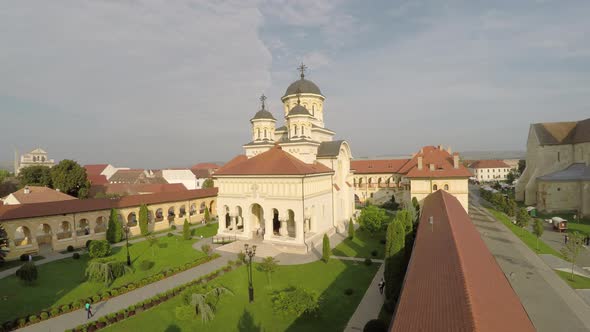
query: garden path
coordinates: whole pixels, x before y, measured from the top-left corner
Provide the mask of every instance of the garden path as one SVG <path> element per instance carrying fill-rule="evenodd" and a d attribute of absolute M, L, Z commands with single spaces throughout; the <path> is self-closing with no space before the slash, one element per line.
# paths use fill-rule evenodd
<path fill-rule="evenodd" d="M 384 264 L 381 265 L 357 308 L 351 317 L 344 331 L 347 332 L 358 331 L 362 331 L 367 322 L 372 319 L 377 319 L 385 299 L 384 294 L 380 294 L 378 285 L 383 276 L 384 268 Z"/>

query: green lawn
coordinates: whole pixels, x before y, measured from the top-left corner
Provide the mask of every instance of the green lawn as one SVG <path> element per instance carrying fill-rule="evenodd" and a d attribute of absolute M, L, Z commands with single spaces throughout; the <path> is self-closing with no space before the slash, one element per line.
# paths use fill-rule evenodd
<path fill-rule="evenodd" d="M 0 265 L 0 271 L 2 271 L 16 267 L 20 266 L 25 262 L 18 260 L 14 260 L 12 261 L 6 261 Z M 37 261 L 45 258 L 42 256 L 34 256 L 32 257 L 33 261 Z"/>
<path fill-rule="evenodd" d="M 266 276 L 254 268 L 254 284 L 255 300 L 253 304 L 248 304 L 247 285 L 247 274 L 245 266 L 219 277 L 215 282 L 231 289 L 236 295 L 223 297 L 218 304 L 215 318 L 210 323 L 202 323 L 200 318 L 187 321 L 178 320 L 175 316 L 175 308 L 182 303 L 182 297 L 178 296 L 156 307 L 106 329 L 105 331 L 302 331 L 342 331 L 358 305 L 378 268 L 377 264 L 367 266 L 353 262 L 331 259 L 329 263 L 317 262 L 301 265 L 281 266 L 272 276 L 272 290 L 268 285 Z M 319 293 L 323 297 L 319 317 L 304 317 L 284 316 L 273 312 L 270 300 L 270 292 L 295 285 L 301 286 Z M 352 288 L 355 292 L 350 296 L 343 294 L 346 288 Z"/>
<path fill-rule="evenodd" d="M 507 227 L 518 237 L 532 250 L 538 254 L 551 254 L 556 256 L 560 258 L 563 258 L 562 254 L 545 243 L 540 239 L 538 240 L 539 250 L 537 250 L 537 239 L 535 235 L 531 233 L 527 230 L 520 227 L 512 223 L 508 216 L 503 213 L 490 208 L 487 209 L 494 217 L 502 222 Z"/>
<path fill-rule="evenodd" d="M 384 256 L 385 245 L 379 242 L 385 238 L 385 232 L 379 232 L 373 235 L 366 231 L 359 228 L 355 233 L 355 237 L 351 240 L 347 238 L 332 250 L 333 255 L 340 256 L 368 258 L 378 258 L 382 259 Z M 371 253 L 373 250 L 377 250 L 377 256 L 372 256 Z"/>
<path fill-rule="evenodd" d="M 192 235 L 195 237 L 200 238 L 201 235 L 204 238 L 208 238 L 213 236 L 217 234 L 218 228 L 218 223 L 210 223 L 205 226 L 200 227 L 192 229 Z"/>
<path fill-rule="evenodd" d="M 144 271 L 136 268 L 134 273 L 117 279 L 112 285 L 106 286 L 102 283 L 85 281 L 84 272 L 89 259 L 88 255 L 82 255 L 79 260 L 68 258 L 38 266 L 39 279 L 32 285 L 27 287 L 14 276 L 0 279 L 0 323 L 15 318 L 56 305 L 68 304 L 79 299 L 94 295 L 99 292 L 120 286 L 156 273 L 167 268 L 179 266 L 205 256 L 202 252 L 193 249 L 192 245 L 196 240 L 187 241 L 177 236 L 159 238 L 159 244 L 154 246 L 153 253 L 156 255 L 152 257 L 152 249 L 147 241 L 130 244 L 130 254 L 135 267 L 139 266 L 139 262 L 145 259 L 154 261 L 154 265 L 150 270 Z M 113 248 L 113 257 L 122 260 L 126 260 L 126 250 L 124 246 Z"/>
<path fill-rule="evenodd" d="M 572 288 L 577 289 L 586 289 L 590 288 L 590 278 L 585 277 L 574 274 L 574 276 L 573 280 L 569 279 L 571 278 L 571 273 L 558 270 L 555 270 L 556 273 L 569 284 Z"/>
<path fill-rule="evenodd" d="M 590 218 L 586 217 L 578 221 L 573 218 L 574 213 L 539 213 L 537 218 L 545 219 L 549 219 L 553 217 L 560 217 L 568 221 L 567 226 L 568 224 L 568 232 L 579 232 L 583 234 L 583 235 L 590 234 Z"/>

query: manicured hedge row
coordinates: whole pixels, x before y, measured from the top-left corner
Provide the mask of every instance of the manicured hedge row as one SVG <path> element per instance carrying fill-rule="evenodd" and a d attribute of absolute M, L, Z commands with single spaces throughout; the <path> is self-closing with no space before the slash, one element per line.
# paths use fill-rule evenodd
<path fill-rule="evenodd" d="M 68 332 L 93 332 L 117 323 L 160 304 L 175 296 L 179 295 L 188 288 L 194 285 L 211 281 L 224 273 L 229 272 L 235 267 L 242 265 L 242 261 L 229 261 L 227 265 L 219 269 L 201 277 L 162 293 L 160 293 L 150 298 L 130 306 L 115 313 L 109 314 L 100 318 L 96 321 L 87 323 L 65 331 Z"/>
<path fill-rule="evenodd" d="M 202 257 L 194 261 L 175 268 L 165 270 L 135 282 L 132 282 L 105 292 L 96 294 L 87 298 L 83 298 L 66 305 L 51 307 L 35 314 L 30 314 L 24 317 L 4 322 L 0 328 L 0 331 L 11 331 L 29 325 L 73 311 L 83 308 L 86 302 L 95 303 L 106 300 L 163 279 L 197 266 L 208 262 L 219 257 L 216 253 L 215 255 Z"/>

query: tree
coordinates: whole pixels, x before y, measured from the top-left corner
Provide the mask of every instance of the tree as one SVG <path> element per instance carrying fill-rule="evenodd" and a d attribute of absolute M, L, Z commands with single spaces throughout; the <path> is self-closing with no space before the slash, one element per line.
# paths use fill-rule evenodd
<path fill-rule="evenodd" d="M 561 250 L 561 252 L 566 260 L 571 263 L 571 275 L 570 280 L 574 280 L 574 269 L 576 261 L 580 253 L 583 249 L 583 237 L 581 233 L 577 232 L 569 233 L 569 238 L 567 242 Z"/>
<path fill-rule="evenodd" d="M 50 173 L 50 168 L 46 166 L 36 165 L 23 168 L 19 171 L 18 179 L 21 185 L 21 186 L 32 185 L 52 187 L 52 181 Z"/>
<path fill-rule="evenodd" d="M 319 309 L 321 300 L 317 293 L 298 287 L 290 287 L 279 292 L 275 292 L 271 297 L 272 307 L 277 312 L 284 315 L 296 317 L 306 314 L 311 314 L 315 312 Z"/>
<path fill-rule="evenodd" d="M 9 241 L 7 233 L 4 228 L 4 227 L 1 223 L 0 226 L 0 264 L 1 266 L 4 262 L 7 252 L 6 248 L 10 247 L 9 246 Z"/>
<path fill-rule="evenodd" d="M 34 262 L 29 261 L 22 265 L 16 272 L 16 276 L 21 280 L 27 283 L 31 283 L 37 279 L 38 277 L 38 272 Z"/>
<path fill-rule="evenodd" d="M 213 188 L 214 187 L 214 183 L 213 179 L 209 178 L 208 177 L 203 183 L 201 187 L 203 189 L 209 188 Z"/>
<path fill-rule="evenodd" d="M 511 169 L 507 175 L 506 179 L 506 183 L 510 184 L 511 185 L 517 178 L 516 170 L 512 169 Z"/>
<path fill-rule="evenodd" d="M 123 229 L 122 224 L 120 220 L 118 211 L 116 209 L 112 209 L 109 217 L 106 235 L 107 240 L 111 243 L 116 243 L 121 241 L 123 237 Z"/>
<path fill-rule="evenodd" d="M 362 209 L 358 221 L 362 228 L 367 230 L 372 235 L 382 229 L 382 224 L 387 220 L 387 216 L 385 211 L 373 205 L 371 205 Z"/>
<path fill-rule="evenodd" d="M 108 241 L 106 240 L 94 240 L 90 243 L 88 253 L 91 258 L 100 258 L 105 257 L 110 255 L 112 251 L 112 249 Z"/>
<path fill-rule="evenodd" d="M 411 233 L 413 229 L 413 224 L 414 220 L 413 219 L 413 215 L 410 211 L 406 210 L 402 210 L 397 213 L 396 217 L 402 224 L 404 227 L 406 235 L 407 234 Z"/>
<path fill-rule="evenodd" d="M 61 161 L 60 163 L 52 168 L 50 172 L 52 185 L 54 188 L 58 189 L 67 194 L 80 198 L 86 198 L 87 196 L 90 183 L 87 178 L 86 170 L 75 161 L 66 159 Z"/>
<path fill-rule="evenodd" d="M 0 184 L 4 182 L 4 180 L 10 176 L 10 172 L 6 170 L 2 169 L 0 169 Z"/>
<path fill-rule="evenodd" d="M 412 200 L 412 205 L 413 205 L 416 212 L 416 215 L 420 216 L 420 206 L 418 201 L 416 197 L 413 197 Z"/>
<path fill-rule="evenodd" d="M 368 321 L 365 325 L 363 329 L 363 332 L 385 332 L 387 331 L 387 327 L 386 323 L 382 320 L 378 319 L 373 319 Z"/>
<path fill-rule="evenodd" d="M 385 268 L 384 272 L 386 289 L 386 298 L 389 300 L 393 300 L 398 294 L 401 287 L 401 282 L 403 271 L 403 259 L 405 243 L 405 228 L 400 220 L 397 218 L 392 222 L 390 223 L 387 229 L 385 255 Z"/>
<path fill-rule="evenodd" d="M 348 228 L 348 238 L 352 240 L 354 238 L 355 232 L 354 226 L 352 218 L 350 218 Z"/>
<path fill-rule="evenodd" d="M 529 224 L 530 218 L 529 214 L 528 213 L 525 208 L 521 208 L 519 209 L 518 209 L 516 217 L 516 223 L 518 227 L 524 228 Z"/>
<path fill-rule="evenodd" d="M 99 282 L 103 282 L 107 285 L 123 275 L 132 273 L 134 271 L 124 262 L 111 259 L 96 259 L 90 261 L 85 271 L 85 275 L 88 280 Z"/>
<path fill-rule="evenodd" d="M 196 315 L 200 315 L 202 322 L 208 322 L 215 318 L 215 313 L 216 305 L 222 295 L 235 295 L 232 291 L 224 287 L 220 286 L 216 286 L 210 290 L 202 289 L 202 292 L 198 293 L 191 293 L 188 297 L 191 299 L 188 301 L 190 306 L 194 307 L 195 313 Z"/>
<path fill-rule="evenodd" d="M 519 174 L 523 174 L 524 171 L 526 167 L 526 160 L 519 160 L 518 165 L 518 170 Z"/>
<path fill-rule="evenodd" d="M 329 261 L 331 253 L 329 238 L 328 238 L 327 234 L 324 234 L 323 239 L 323 245 L 322 256 L 322 260 L 326 263 Z"/>
<path fill-rule="evenodd" d="M 209 223 L 211 219 L 210 215 L 209 210 L 208 208 L 205 208 L 204 215 L 204 221 L 207 225 Z"/>
<path fill-rule="evenodd" d="M 386 209 L 395 211 L 396 210 L 399 208 L 399 204 L 396 202 L 395 195 L 392 195 L 390 200 L 384 203 L 381 207 Z"/>
<path fill-rule="evenodd" d="M 144 235 L 148 234 L 149 230 L 148 229 L 148 210 L 147 205 L 143 204 L 140 206 L 139 213 L 139 225 L 141 234 Z"/>
<path fill-rule="evenodd" d="M 183 226 L 183 238 L 186 240 L 190 240 L 192 237 L 190 226 L 187 219 L 185 219 Z"/>
<path fill-rule="evenodd" d="M 273 257 L 269 256 L 265 258 L 264 258 L 260 264 L 258 265 L 258 269 L 262 272 L 266 273 L 267 277 L 270 287 L 272 287 L 271 276 L 271 274 L 275 272 L 278 268 L 278 262 L 280 262 Z"/>
<path fill-rule="evenodd" d="M 538 219 L 536 219 L 533 226 L 533 232 L 537 238 L 536 245 L 537 252 L 539 249 L 539 237 L 541 237 L 544 231 L 544 227 L 542 221 Z"/>

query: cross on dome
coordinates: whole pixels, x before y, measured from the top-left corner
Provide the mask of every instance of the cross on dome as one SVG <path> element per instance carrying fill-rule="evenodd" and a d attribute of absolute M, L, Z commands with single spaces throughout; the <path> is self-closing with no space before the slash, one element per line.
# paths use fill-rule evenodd
<path fill-rule="evenodd" d="M 263 93 L 260 98 L 262 110 L 266 109 L 265 108 L 265 102 L 267 98 Z"/>
<path fill-rule="evenodd" d="M 302 63 L 301 64 L 297 69 L 302 73 L 300 75 L 302 80 L 304 77 L 304 73 L 307 69 L 308 67 Z"/>

